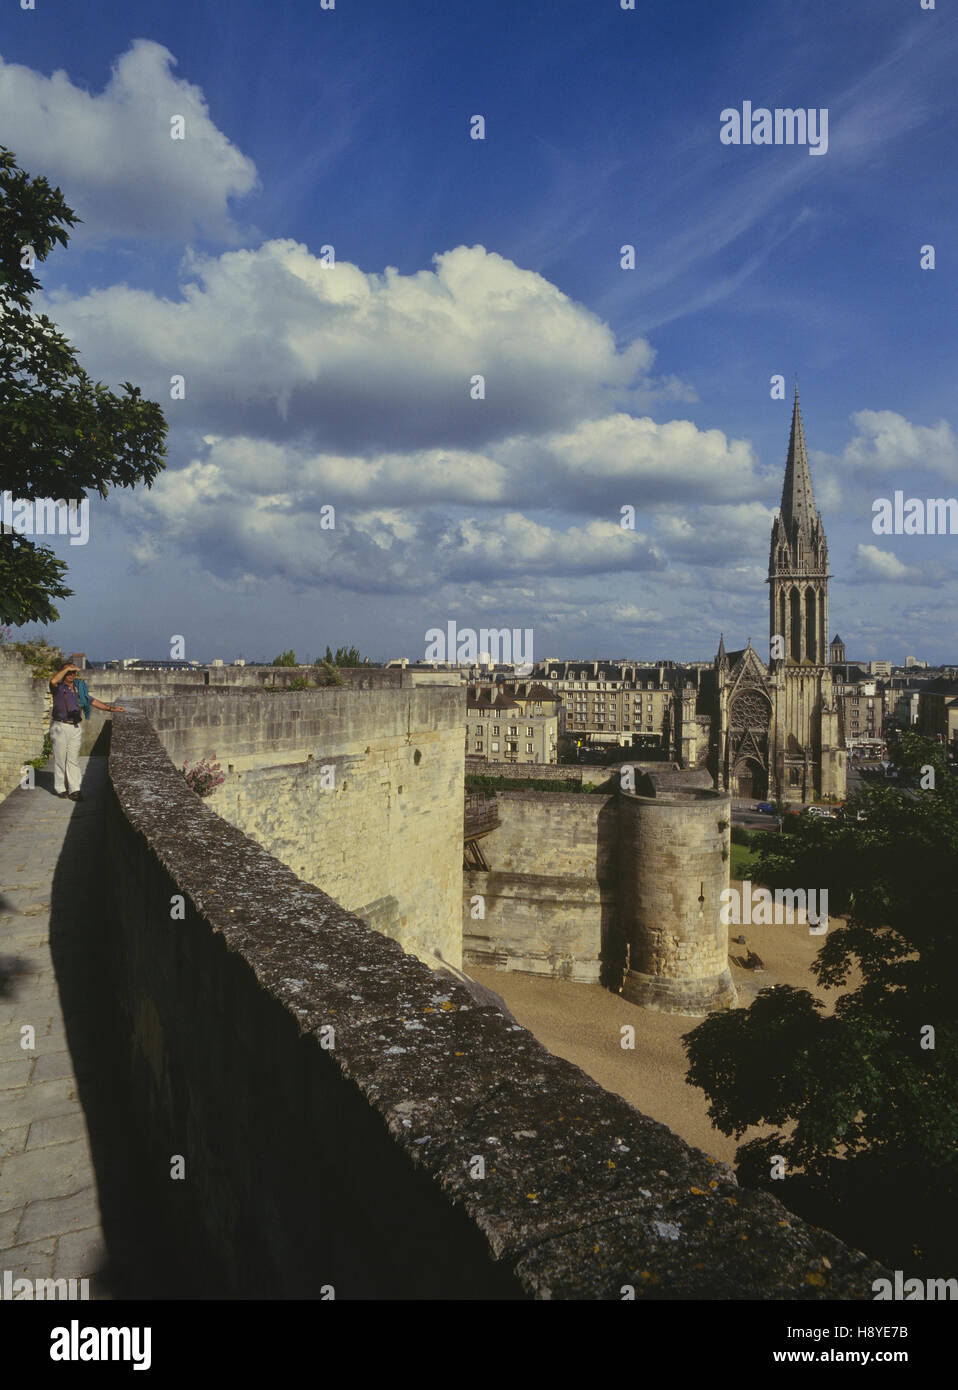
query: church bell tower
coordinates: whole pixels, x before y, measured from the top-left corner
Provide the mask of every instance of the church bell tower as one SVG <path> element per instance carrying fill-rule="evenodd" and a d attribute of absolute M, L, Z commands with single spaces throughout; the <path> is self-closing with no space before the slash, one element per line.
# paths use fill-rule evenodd
<path fill-rule="evenodd" d="M 798 392 L 796 388 L 780 512 L 772 526 L 768 574 L 770 613 L 770 677 L 774 692 L 774 782 L 780 795 L 790 801 L 810 801 L 819 797 L 845 797 L 845 753 L 842 746 L 839 711 L 829 666 L 828 635 L 828 553 L 823 523 L 815 507 Z"/>
<path fill-rule="evenodd" d="M 777 653 L 788 665 L 827 666 L 828 596 L 828 562 L 826 538 L 820 515 L 815 508 L 797 387 L 796 388 L 780 513 L 772 527 L 769 567 L 770 603 L 770 652 L 774 660 Z"/>

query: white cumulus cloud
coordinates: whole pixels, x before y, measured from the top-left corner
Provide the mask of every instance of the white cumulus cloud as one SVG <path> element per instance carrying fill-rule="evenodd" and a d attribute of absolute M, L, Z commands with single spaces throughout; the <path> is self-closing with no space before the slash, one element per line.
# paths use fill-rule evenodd
<path fill-rule="evenodd" d="M 933 427 L 915 425 L 897 412 L 890 410 L 861 410 L 851 417 L 858 433 L 846 446 L 841 457 L 841 464 L 847 469 L 869 475 L 900 473 L 902 486 L 906 487 L 909 472 L 926 470 L 954 480 L 958 473 L 958 440 L 949 421 L 940 420 Z"/>
<path fill-rule="evenodd" d="M 100 242 L 123 237 L 167 238 L 184 241 L 198 234 L 229 241 L 236 236 L 227 200 L 248 194 L 257 184 L 256 166 L 215 126 L 200 88 L 173 75 L 174 56 L 160 43 L 139 39 L 117 60 L 104 91 L 95 95 L 74 84 L 62 69 L 47 77 L 25 66 L 0 61 L 0 133 L 25 170 L 60 185 L 67 200 L 83 223 L 70 236 Z M 171 139 L 171 117 L 185 120 L 185 139 Z"/>
<path fill-rule="evenodd" d="M 894 581 L 899 580 L 905 581 L 917 577 L 915 572 L 896 557 L 894 553 L 869 544 L 858 544 L 855 551 L 855 564 L 858 577 L 862 580 Z"/>
<path fill-rule="evenodd" d="M 172 374 L 186 377 L 186 399 L 169 408 L 171 421 L 210 434 L 296 439 L 330 452 L 476 447 L 519 433 L 570 428 L 586 416 L 603 414 L 633 387 L 652 364 L 654 352 L 641 337 L 620 350 L 608 325 L 541 276 L 479 246 L 459 246 L 434 257 L 435 268 L 404 276 L 393 268 L 370 274 L 343 260 L 329 267 L 294 240 L 273 240 L 255 249 L 186 259 L 182 293 L 175 300 L 119 284 L 81 296 L 51 293 L 44 306 L 79 349 L 90 374 L 112 381 L 134 378 L 147 396 L 168 402 Z M 473 399 L 472 381 L 484 377 L 485 399 Z"/>

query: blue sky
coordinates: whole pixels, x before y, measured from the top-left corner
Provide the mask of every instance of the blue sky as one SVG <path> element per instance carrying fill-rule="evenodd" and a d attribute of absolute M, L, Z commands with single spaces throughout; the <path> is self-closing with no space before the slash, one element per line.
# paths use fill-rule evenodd
<path fill-rule="evenodd" d="M 75 590 L 49 634 L 96 657 L 167 654 L 172 634 L 184 634 L 188 657 L 267 659 L 291 645 L 302 659 L 350 641 L 375 658 L 421 655 L 429 627 L 531 626 L 538 656 L 711 657 L 722 629 L 730 646 L 767 638 L 767 542 L 781 487 L 795 374 L 831 560 L 831 623 L 854 656 L 956 660 L 958 536 L 875 536 L 871 522 L 875 497 L 958 495 L 955 256 L 958 20 L 950 4 L 926 12 L 916 0 L 639 4 L 633 13 L 612 0 L 488 3 L 366 0 L 203 3 L 72 4 L 40 0 L 35 11 L 8 13 L 0 39 L 0 136 L 28 170 L 57 182 L 84 223 L 41 269 L 45 307 L 102 381 L 134 380 L 163 405 L 170 427 L 168 469 L 155 486 L 92 503 L 89 545 L 58 543 Z M 828 109 L 828 150 L 720 143 L 720 112 L 752 106 Z M 770 399 L 770 378 L 787 379 L 786 401 Z M 185 117 L 186 140 L 170 140 L 171 116 Z M 172 375 L 185 376 L 186 399 L 170 400 Z M 335 506 L 335 530 L 320 529 L 321 506 Z M 469 139 L 473 115 L 485 117 L 486 139 Z M 635 245 L 635 270 L 620 267 L 622 245 Z M 474 374 L 485 376 L 485 399 L 469 398 Z M 620 527 L 621 507 L 635 507 L 635 531 Z M 924 245 L 935 246 L 935 270 L 919 267 Z"/>

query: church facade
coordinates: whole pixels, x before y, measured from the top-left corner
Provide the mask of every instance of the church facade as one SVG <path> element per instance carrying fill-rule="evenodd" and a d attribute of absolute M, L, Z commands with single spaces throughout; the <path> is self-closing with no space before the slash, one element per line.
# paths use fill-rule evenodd
<path fill-rule="evenodd" d="M 845 798 L 846 758 L 839 701 L 829 666 L 828 625 L 828 553 L 822 518 L 815 508 L 798 394 L 796 389 L 781 506 L 772 528 L 769 562 L 769 649 L 767 662 L 749 643 L 744 649 L 728 652 L 722 637 L 712 670 L 704 672 L 698 687 L 687 686 L 676 694 L 674 754 L 687 766 L 708 767 L 718 788 L 742 799 L 780 799 L 796 803 Z"/>

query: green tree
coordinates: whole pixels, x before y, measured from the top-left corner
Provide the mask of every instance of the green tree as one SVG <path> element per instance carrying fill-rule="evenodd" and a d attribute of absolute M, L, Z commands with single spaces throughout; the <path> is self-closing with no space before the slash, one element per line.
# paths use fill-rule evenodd
<path fill-rule="evenodd" d="M 936 783 L 939 778 L 946 777 L 948 772 L 948 758 L 946 746 L 923 736 L 913 730 L 905 730 L 889 750 L 890 760 L 902 777 L 916 781 L 920 779 L 925 768 L 929 767 L 933 769 Z"/>
<path fill-rule="evenodd" d="M 738 1171 L 743 1183 L 766 1188 L 809 1217 L 895 1265 L 933 1272 L 950 1257 L 958 1198 L 958 781 L 947 774 L 915 798 L 888 787 L 873 788 L 849 800 L 853 813 L 864 811 L 864 820 L 802 822 L 791 837 L 760 836 L 761 858 L 755 877 L 772 886 L 829 888 L 829 913 L 846 913 L 846 921 L 833 922 L 811 970 L 821 987 L 843 989 L 830 1016 L 808 991 L 785 986 L 762 990 L 749 1008 L 713 1014 L 684 1038 L 690 1064 L 687 1080 L 708 1095 L 710 1116 L 721 1132 L 740 1138 L 754 1125 L 785 1126 L 738 1147 Z M 772 1156 L 785 1158 L 788 1181 L 772 1179 Z"/>
<path fill-rule="evenodd" d="M 283 652 L 273 660 L 272 665 L 275 667 L 295 667 L 297 663 L 295 652 L 292 648 Z"/>
<path fill-rule="evenodd" d="M 34 637 L 30 637 L 8 644 L 12 649 L 18 652 L 29 666 L 34 677 L 48 680 L 62 668 L 67 660 L 66 656 L 58 646 L 50 643 L 43 637 L 39 635 Z"/>
<path fill-rule="evenodd" d="M 373 664 L 369 658 L 363 658 L 358 648 L 354 646 L 340 646 L 334 654 L 331 647 L 327 644 L 325 656 L 316 658 L 313 664 L 319 666 L 353 667 L 360 666 L 369 666 Z"/>
<path fill-rule="evenodd" d="M 106 497 L 111 487 L 151 484 L 164 466 L 166 423 L 158 404 L 141 399 L 139 388 L 125 381 L 120 396 L 92 380 L 79 364 L 75 351 L 47 317 L 31 311 L 31 297 L 42 287 L 33 273 L 33 264 L 44 261 L 56 244 L 67 246 L 69 229 L 79 220 L 56 189 L 42 177 L 32 178 L 17 166 L 15 155 L 0 145 L 0 401 L 0 485 L 18 498 L 84 500 L 90 491 Z M 0 621 L 19 625 L 32 620 L 51 622 L 60 615 L 52 600 L 72 594 L 63 581 L 67 566 L 50 549 L 16 533 L 0 537 Z"/>
<path fill-rule="evenodd" d="M 344 680 L 337 667 L 332 663 L 323 661 L 315 664 L 317 669 L 316 684 L 321 687 L 340 686 L 344 684 Z"/>

